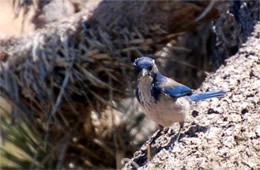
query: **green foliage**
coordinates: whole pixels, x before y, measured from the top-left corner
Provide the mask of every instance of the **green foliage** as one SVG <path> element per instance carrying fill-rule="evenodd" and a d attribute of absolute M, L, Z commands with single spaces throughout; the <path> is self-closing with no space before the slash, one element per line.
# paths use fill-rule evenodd
<path fill-rule="evenodd" d="M 54 168 L 56 162 L 48 158 L 52 157 L 48 151 L 48 147 L 45 148 L 43 141 L 35 131 L 30 126 L 29 121 L 25 120 L 15 123 L 11 123 L 11 115 L 7 113 L 1 113 L 0 116 L 1 122 L 0 126 L 1 130 L 1 137 L 2 143 L 0 147 L 0 158 L 1 156 L 0 165 L 0 169 L 27 169 L 44 168 L 42 169 L 49 168 Z"/>

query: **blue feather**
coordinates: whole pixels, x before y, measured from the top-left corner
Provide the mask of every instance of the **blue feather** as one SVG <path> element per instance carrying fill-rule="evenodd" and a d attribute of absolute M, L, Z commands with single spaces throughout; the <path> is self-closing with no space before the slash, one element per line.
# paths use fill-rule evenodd
<path fill-rule="evenodd" d="M 224 95 L 226 93 L 223 91 L 212 91 L 210 92 L 206 92 L 202 93 L 189 96 L 190 100 L 195 102 L 200 100 L 216 97 L 220 97 Z"/>
<path fill-rule="evenodd" d="M 167 82 L 167 78 L 161 74 L 159 73 L 155 73 L 154 79 L 153 82 L 153 86 L 158 87 L 159 87 L 163 84 Z"/>
<path fill-rule="evenodd" d="M 156 101 L 158 100 L 162 90 L 161 89 L 160 85 L 161 85 L 167 81 L 166 76 L 165 78 L 162 74 L 158 73 L 155 73 L 154 78 L 152 84 L 151 94 L 152 96 L 155 100 Z"/>
<path fill-rule="evenodd" d="M 138 101 L 140 104 L 140 101 L 139 90 L 140 89 L 136 88 L 135 94 Z"/>
<path fill-rule="evenodd" d="M 151 91 L 151 96 L 156 100 L 154 101 L 158 101 L 159 97 L 161 93 L 161 89 L 158 87 L 153 87 Z"/>
<path fill-rule="evenodd" d="M 191 95 L 192 92 L 190 88 L 186 86 L 182 85 L 177 86 L 169 87 L 163 89 L 163 92 L 173 98 L 182 97 L 182 96 Z"/>
<path fill-rule="evenodd" d="M 152 59 L 148 57 L 143 57 L 136 59 L 134 63 L 135 67 L 139 70 L 141 70 L 145 68 L 147 69 L 153 65 L 153 59 Z"/>
<path fill-rule="evenodd" d="M 160 73 L 156 73 L 156 75 L 154 77 L 152 92 L 152 95 L 157 101 L 161 92 L 163 92 L 173 98 L 181 97 L 186 95 L 190 95 L 192 92 L 190 88 L 186 86 L 182 85 L 178 85 L 169 87 L 162 88 L 163 84 L 167 83 L 167 78 L 161 74 Z"/>

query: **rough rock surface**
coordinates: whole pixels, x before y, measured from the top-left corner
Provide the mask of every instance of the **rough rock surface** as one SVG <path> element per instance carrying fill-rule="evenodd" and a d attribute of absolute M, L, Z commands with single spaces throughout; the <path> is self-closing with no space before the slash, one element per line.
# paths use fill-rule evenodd
<path fill-rule="evenodd" d="M 204 91 L 216 89 L 222 89 L 226 91 L 225 97 L 218 99 L 212 99 L 205 101 L 201 101 L 194 105 L 193 110 L 187 119 L 178 144 L 174 145 L 178 125 L 173 125 L 171 129 L 160 132 L 155 139 L 155 134 L 136 152 L 131 160 L 125 165 L 125 169 L 219 169 L 260 169 L 260 24 L 258 21 L 251 35 L 239 50 L 237 54 L 227 59 L 225 64 L 219 68 L 216 72 L 208 76 L 198 91 Z"/>

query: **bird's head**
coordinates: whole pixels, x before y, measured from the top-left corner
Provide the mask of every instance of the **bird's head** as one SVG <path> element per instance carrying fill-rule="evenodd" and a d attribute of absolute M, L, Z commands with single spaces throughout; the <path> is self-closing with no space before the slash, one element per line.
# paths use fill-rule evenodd
<path fill-rule="evenodd" d="M 138 77 L 139 78 L 144 77 L 151 76 L 155 75 L 153 74 L 158 72 L 158 70 L 154 60 L 148 57 L 139 57 L 141 58 L 137 58 L 134 63 L 135 72 L 137 73 Z"/>

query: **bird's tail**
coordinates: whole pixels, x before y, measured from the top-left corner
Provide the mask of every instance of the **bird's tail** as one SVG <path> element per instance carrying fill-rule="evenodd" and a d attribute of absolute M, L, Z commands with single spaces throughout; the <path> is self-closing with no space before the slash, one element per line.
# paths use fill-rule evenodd
<path fill-rule="evenodd" d="M 189 96 L 189 97 L 191 100 L 191 101 L 195 102 L 197 101 L 206 99 L 216 97 L 220 97 L 224 95 L 226 93 L 223 91 L 209 91 L 211 92 L 206 92 L 202 93 Z"/>

